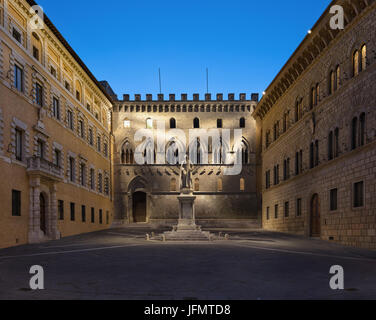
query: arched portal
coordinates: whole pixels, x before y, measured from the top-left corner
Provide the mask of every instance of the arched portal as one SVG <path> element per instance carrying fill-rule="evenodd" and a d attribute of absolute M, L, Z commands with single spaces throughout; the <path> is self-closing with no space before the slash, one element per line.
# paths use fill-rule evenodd
<path fill-rule="evenodd" d="M 321 226 L 320 207 L 320 203 L 318 194 L 314 194 L 311 201 L 310 216 L 310 236 L 313 237 L 320 237 L 321 235 Z"/>
<path fill-rule="evenodd" d="M 146 220 L 147 216 L 147 209 L 146 211 L 147 205 L 147 196 L 145 192 L 135 192 L 133 195 L 133 221 L 136 223 L 144 223 L 148 220 Z"/>

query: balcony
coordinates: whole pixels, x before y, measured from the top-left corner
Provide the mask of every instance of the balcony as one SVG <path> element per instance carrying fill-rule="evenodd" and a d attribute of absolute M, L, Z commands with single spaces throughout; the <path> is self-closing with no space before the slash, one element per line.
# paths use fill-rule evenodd
<path fill-rule="evenodd" d="M 38 156 L 33 156 L 33 157 L 27 159 L 27 172 L 31 175 L 35 175 L 52 180 L 63 180 L 63 169 L 58 166 Z"/>

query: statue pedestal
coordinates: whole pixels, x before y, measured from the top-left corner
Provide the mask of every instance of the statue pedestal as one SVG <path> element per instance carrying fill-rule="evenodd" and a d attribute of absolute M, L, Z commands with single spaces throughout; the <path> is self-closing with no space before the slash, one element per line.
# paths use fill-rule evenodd
<path fill-rule="evenodd" d="M 196 225 L 195 216 L 195 203 L 196 198 L 191 190 L 188 190 L 190 192 L 183 192 L 187 190 L 182 190 L 182 194 L 177 197 L 179 202 L 179 216 L 178 225 L 173 227 L 173 231 L 169 232 L 165 232 L 163 236 L 166 241 L 206 241 L 210 240 L 210 233 L 202 231 L 200 226 Z"/>
<path fill-rule="evenodd" d="M 181 229 L 182 230 L 196 229 L 195 216 L 195 207 L 194 203 L 196 199 L 196 197 L 192 195 L 181 195 L 183 196 L 178 196 L 179 204 L 179 219 L 177 227 L 177 230 Z"/>

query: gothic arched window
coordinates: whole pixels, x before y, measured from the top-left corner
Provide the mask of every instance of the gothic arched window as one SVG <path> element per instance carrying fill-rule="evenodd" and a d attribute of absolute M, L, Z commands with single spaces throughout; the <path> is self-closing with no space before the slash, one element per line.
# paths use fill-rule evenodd
<path fill-rule="evenodd" d="M 246 126 L 246 121 L 244 117 L 243 116 L 240 120 L 240 128 L 245 128 Z"/>
<path fill-rule="evenodd" d="M 355 51 L 353 55 L 353 76 L 357 76 L 359 73 L 359 68 L 360 64 L 359 63 L 359 52 L 357 51 Z"/>
<path fill-rule="evenodd" d="M 366 70 L 367 64 L 367 49 L 365 44 L 364 44 L 361 49 L 361 54 L 362 58 L 361 65 L 361 69 L 362 71 Z"/>
<path fill-rule="evenodd" d="M 170 121 L 170 128 L 172 129 L 176 129 L 176 120 L 173 118 L 171 118 Z"/>
<path fill-rule="evenodd" d="M 197 118 L 195 118 L 193 122 L 193 125 L 195 129 L 201 128 L 200 127 L 200 120 Z"/>

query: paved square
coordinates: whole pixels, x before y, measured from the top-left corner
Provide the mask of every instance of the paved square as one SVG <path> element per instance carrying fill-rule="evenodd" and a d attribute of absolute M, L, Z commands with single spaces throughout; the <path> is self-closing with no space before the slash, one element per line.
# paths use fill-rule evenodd
<path fill-rule="evenodd" d="M 376 252 L 345 247 L 336 244 L 294 236 L 255 230 L 210 230 L 216 233 L 223 231 L 230 235 L 230 241 L 218 241 L 203 243 L 175 243 L 149 242 L 145 240 L 146 233 L 159 232 L 164 230 L 152 230 L 147 225 L 103 231 L 64 239 L 52 242 L 0 250 L 0 299 L 159 299 L 164 300 L 189 299 L 193 300 L 226 299 L 376 299 Z M 45 291 L 30 291 L 29 286 L 30 275 L 29 270 L 32 265 L 41 265 L 45 270 Z M 334 291 L 329 288 L 330 275 L 329 270 L 332 265 L 341 265 L 345 272 L 345 291 Z"/>

